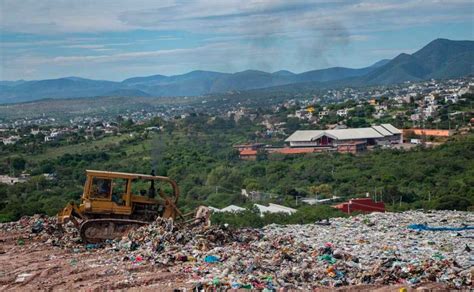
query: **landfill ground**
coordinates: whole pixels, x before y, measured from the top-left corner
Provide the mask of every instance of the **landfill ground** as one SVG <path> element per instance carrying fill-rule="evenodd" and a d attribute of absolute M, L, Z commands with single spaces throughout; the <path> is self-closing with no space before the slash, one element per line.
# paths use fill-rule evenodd
<path fill-rule="evenodd" d="M 275 290 L 356 291 L 409 291 L 473 290 L 474 243 L 474 214 L 466 212 L 440 211 L 427 213 L 411 211 L 403 213 L 376 213 L 346 218 L 331 219 L 331 226 L 314 224 L 282 226 L 271 225 L 261 229 L 231 229 L 216 227 L 207 228 L 200 226 L 180 230 L 169 221 L 159 220 L 154 224 L 131 232 L 128 237 L 99 246 L 82 244 L 73 229 L 68 227 L 66 234 L 57 234 L 54 218 L 36 216 L 24 218 L 19 221 L 0 225 L 0 291 L 63 290 L 85 290 L 89 291 L 116 290 L 190 291 L 197 288 L 209 291 L 233 289 Z M 407 227 L 412 224 L 421 224 L 442 229 L 429 230 L 411 229 Z"/>
<path fill-rule="evenodd" d="M 55 247 L 29 239 L 25 239 L 25 244 L 20 246 L 17 243 L 18 238 L 23 238 L 22 234 L 9 234 L 1 233 L 0 238 L 1 249 L 0 254 L 0 291 L 14 290 L 19 291 L 52 290 L 67 290 L 71 291 L 82 290 L 92 291 L 103 290 L 139 288 L 160 291 L 174 290 L 172 288 L 189 288 L 193 285 L 184 283 L 182 275 L 171 273 L 164 269 L 156 268 L 152 263 L 145 263 L 138 265 L 131 263 L 118 263 L 103 251 L 99 249 L 91 251 L 75 251 L 59 247 Z"/>

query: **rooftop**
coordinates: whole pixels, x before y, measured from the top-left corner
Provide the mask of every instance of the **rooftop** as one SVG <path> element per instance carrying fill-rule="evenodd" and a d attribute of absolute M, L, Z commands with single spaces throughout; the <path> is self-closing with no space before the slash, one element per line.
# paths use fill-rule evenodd
<path fill-rule="evenodd" d="M 378 138 L 382 138 L 386 136 L 390 136 L 396 134 L 401 134 L 401 131 L 390 124 L 381 124 L 383 125 L 364 128 L 335 129 L 329 130 L 299 130 L 295 132 L 285 140 L 286 142 L 307 141 L 313 141 L 323 136 L 326 136 L 334 139 L 341 140 L 364 139 Z"/>
<path fill-rule="evenodd" d="M 255 155 L 257 154 L 257 150 L 249 149 L 244 149 L 240 151 L 240 155 Z"/>
<path fill-rule="evenodd" d="M 314 152 L 314 148 L 280 148 L 282 149 L 274 150 L 273 153 L 290 154 L 299 154 L 310 153 Z"/>

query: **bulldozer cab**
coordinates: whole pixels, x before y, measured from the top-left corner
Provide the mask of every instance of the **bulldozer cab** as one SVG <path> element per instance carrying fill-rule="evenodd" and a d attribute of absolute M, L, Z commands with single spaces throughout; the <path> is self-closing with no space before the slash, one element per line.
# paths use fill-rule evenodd
<path fill-rule="evenodd" d="M 153 208 L 159 212 L 161 216 L 166 215 L 175 218 L 173 211 L 165 214 L 165 209 L 171 204 L 176 204 L 179 194 L 178 188 L 175 182 L 168 178 L 159 176 L 136 174 L 87 170 L 86 172 L 87 176 L 82 199 L 82 203 L 85 207 L 86 213 L 109 213 L 127 215 L 132 215 L 141 208 L 149 209 Z"/>
<path fill-rule="evenodd" d="M 60 223 L 70 220 L 74 217 L 82 219 L 89 218 L 122 218 L 146 221 L 151 221 L 158 217 L 171 218 L 175 219 L 177 215 L 181 215 L 176 206 L 179 195 L 179 190 L 176 182 L 167 177 L 139 174 L 90 170 L 86 170 L 86 180 L 80 206 L 71 203 L 62 210 L 59 214 L 58 218 Z"/>
<path fill-rule="evenodd" d="M 130 193 L 129 191 L 130 179 L 117 178 L 103 177 L 91 176 L 89 183 L 86 183 L 85 193 L 84 197 L 90 200 L 111 201 L 118 205 L 130 205 Z"/>

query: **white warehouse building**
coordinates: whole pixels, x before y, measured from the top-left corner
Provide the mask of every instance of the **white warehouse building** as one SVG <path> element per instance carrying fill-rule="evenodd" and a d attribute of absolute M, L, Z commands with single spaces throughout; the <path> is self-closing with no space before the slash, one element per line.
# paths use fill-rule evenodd
<path fill-rule="evenodd" d="M 391 143 L 402 143 L 402 131 L 389 124 L 382 124 L 380 125 L 364 128 L 335 129 L 331 130 L 299 130 L 295 132 L 285 140 L 291 148 L 302 147 L 336 147 L 344 145 L 371 145 Z"/>

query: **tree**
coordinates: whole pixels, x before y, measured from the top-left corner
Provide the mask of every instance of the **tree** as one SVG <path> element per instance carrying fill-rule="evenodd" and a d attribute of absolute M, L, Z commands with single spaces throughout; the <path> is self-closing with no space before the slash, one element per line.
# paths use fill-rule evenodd
<path fill-rule="evenodd" d="M 25 170 L 26 162 L 26 160 L 22 157 L 13 157 L 10 161 L 10 166 L 11 166 L 15 173 L 14 174 L 16 175 L 22 171 Z"/>
<path fill-rule="evenodd" d="M 264 167 L 260 165 L 254 165 L 250 170 L 250 175 L 253 177 L 261 177 L 266 175 L 266 171 L 265 167 Z"/>
<path fill-rule="evenodd" d="M 314 186 L 310 186 L 309 188 L 309 192 L 314 196 L 322 195 L 325 197 L 329 197 L 332 193 L 332 188 L 330 185 L 326 184 L 320 184 L 322 185 Z"/>
<path fill-rule="evenodd" d="M 436 209 L 441 210 L 445 209 L 450 210 L 459 210 L 464 211 L 468 210 L 469 207 L 473 205 L 471 201 L 468 199 L 464 197 L 452 195 L 450 196 L 444 196 L 440 198 L 437 207 L 436 205 Z"/>
<path fill-rule="evenodd" d="M 288 131 L 289 132 L 293 132 L 300 129 L 301 128 L 300 121 L 298 118 L 288 118 L 287 120 L 286 127 Z"/>
<path fill-rule="evenodd" d="M 258 161 L 262 161 L 267 160 L 268 156 L 266 151 L 262 149 L 258 149 L 257 151 L 256 160 Z"/>

